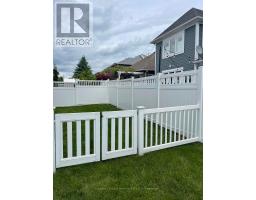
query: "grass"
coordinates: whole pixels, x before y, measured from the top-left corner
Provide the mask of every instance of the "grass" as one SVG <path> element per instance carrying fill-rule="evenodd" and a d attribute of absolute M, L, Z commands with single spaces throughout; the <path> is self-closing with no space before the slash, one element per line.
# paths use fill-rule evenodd
<path fill-rule="evenodd" d="M 95 112 L 112 111 L 121 110 L 116 107 L 110 104 L 94 104 L 90 105 L 83 105 L 79 106 L 61 107 L 56 107 L 55 109 L 55 113 L 71 113 L 88 112 Z"/>
<path fill-rule="evenodd" d="M 197 199 L 202 199 L 202 162 L 203 146 L 199 143 L 190 144 L 153 152 L 140 156 L 136 155 L 109 160 L 63 168 L 59 168 L 53 176 L 54 184 L 54 199 L 72 199 L 76 200 L 83 199 L 167 199 Z M 92 105 L 56 108 L 55 113 L 107 111 L 118 110 L 116 107 L 108 104 L 101 104 L 99 105 Z"/>

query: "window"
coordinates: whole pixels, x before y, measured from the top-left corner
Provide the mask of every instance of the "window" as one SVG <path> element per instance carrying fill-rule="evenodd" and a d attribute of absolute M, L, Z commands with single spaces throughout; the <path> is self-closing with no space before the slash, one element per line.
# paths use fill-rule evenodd
<path fill-rule="evenodd" d="M 170 51 L 168 51 L 170 48 L 169 43 L 170 45 L 169 40 L 167 40 L 163 42 L 163 52 L 162 50 L 163 54 L 163 57 L 168 57 L 168 52 Z"/>
<path fill-rule="evenodd" d="M 182 31 L 178 33 L 167 39 L 163 41 L 163 45 L 162 58 L 165 59 L 165 58 L 173 56 L 179 54 L 184 53 L 184 31 Z"/>
<path fill-rule="evenodd" d="M 170 54 L 174 54 L 175 52 L 175 38 L 171 38 L 173 39 L 170 39 L 170 48 L 169 51 L 170 49 Z"/>
<path fill-rule="evenodd" d="M 177 35 L 176 46 L 176 53 L 183 53 L 184 51 L 184 44 L 183 33 L 179 33 L 181 34 Z"/>

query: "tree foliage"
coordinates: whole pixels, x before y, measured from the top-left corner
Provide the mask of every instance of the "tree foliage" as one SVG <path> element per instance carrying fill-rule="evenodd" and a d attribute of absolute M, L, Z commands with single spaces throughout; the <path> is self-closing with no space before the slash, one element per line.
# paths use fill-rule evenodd
<path fill-rule="evenodd" d="M 120 65 L 117 64 L 117 65 L 112 66 L 108 67 L 101 72 L 111 74 L 110 76 L 111 78 L 109 79 L 114 79 L 118 78 L 118 73 L 117 73 L 118 71 L 127 72 L 131 72 L 135 71 L 133 67 L 124 66 Z"/>
<path fill-rule="evenodd" d="M 85 57 L 83 56 L 80 60 L 75 69 L 73 73 L 73 78 L 81 80 L 95 80 L 95 75 L 93 75 L 91 68 L 88 63 Z"/>
<path fill-rule="evenodd" d="M 100 72 L 96 73 L 96 80 L 109 80 L 107 79 L 113 80 L 115 78 L 111 72 Z"/>
<path fill-rule="evenodd" d="M 63 81 L 63 77 L 59 76 L 59 72 L 56 65 L 54 65 L 53 72 L 53 81 Z"/>

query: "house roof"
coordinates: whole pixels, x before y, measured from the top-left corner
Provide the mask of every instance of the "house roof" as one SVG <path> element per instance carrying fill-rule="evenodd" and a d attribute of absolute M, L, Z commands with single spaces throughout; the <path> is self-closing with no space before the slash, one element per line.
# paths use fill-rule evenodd
<path fill-rule="evenodd" d="M 132 66 L 132 65 L 141 60 L 145 58 L 146 56 L 142 54 L 134 57 L 125 58 L 125 59 L 120 61 L 116 63 L 114 63 L 110 66 L 113 66 L 117 64 L 118 65 Z"/>
<path fill-rule="evenodd" d="M 141 60 L 137 62 L 132 66 L 135 70 L 136 71 L 154 71 L 155 69 L 155 52 L 153 52 L 153 53 Z"/>
<path fill-rule="evenodd" d="M 201 17 L 202 19 L 203 15 L 203 10 L 201 10 L 196 8 L 192 8 L 184 14 L 173 23 L 165 30 L 152 41 L 151 43 L 154 43 L 164 35 L 169 32 L 170 32 L 180 26 L 184 24 L 192 19 L 197 17 Z"/>

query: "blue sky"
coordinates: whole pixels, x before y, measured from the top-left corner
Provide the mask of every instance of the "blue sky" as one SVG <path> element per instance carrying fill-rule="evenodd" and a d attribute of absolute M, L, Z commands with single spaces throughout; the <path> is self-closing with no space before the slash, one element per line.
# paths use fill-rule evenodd
<path fill-rule="evenodd" d="M 89 48 L 54 48 L 54 64 L 57 65 L 61 75 L 65 77 L 71 77 L 73 70 L 80 58 L 84 55 L 88 61 L 94 73 L 100 71 L 113 63 L 128 57 L 132 57 L 141 54 L 148 54 L 154 52 L 154 45 L 150 44 L 150 41 L 158 35 L 179 17 L 192 7 L 202 9 L 203 5 L 202 0 L 136 0 L 93 0 L 93 46 Z"/>

